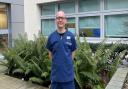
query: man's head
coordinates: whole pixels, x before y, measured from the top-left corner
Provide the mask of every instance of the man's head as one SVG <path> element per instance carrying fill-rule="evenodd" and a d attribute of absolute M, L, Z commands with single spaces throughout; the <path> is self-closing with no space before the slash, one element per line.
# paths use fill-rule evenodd
<path fill-rule="evenodd" d="M 65 25 L 67 21 L 65 15 L 66 14 L 62 11 L 58 11 L 56 15 L 56 21 L 55 19 L 58 30 L 59 29 L 65 29 Z"/>

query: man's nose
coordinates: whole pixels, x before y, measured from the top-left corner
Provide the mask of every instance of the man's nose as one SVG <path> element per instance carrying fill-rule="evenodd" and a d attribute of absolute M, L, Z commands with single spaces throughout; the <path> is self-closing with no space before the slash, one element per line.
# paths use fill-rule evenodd
<path fill-rule="evenodd" d="M 59 20 L 60 21 L 62 21 L 61 17 Z"/>

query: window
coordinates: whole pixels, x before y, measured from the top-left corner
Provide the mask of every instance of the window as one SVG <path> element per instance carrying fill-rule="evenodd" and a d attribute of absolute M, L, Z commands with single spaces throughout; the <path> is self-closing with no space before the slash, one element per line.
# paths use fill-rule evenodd
<path fill-rule="evenodd" d="M 75 13 L 75 2 L 63 2 L 65 3 L 61 3 L 58 5 L 58 9 L 61 10 L 62 10 L 66 13 Z"/>
<path fill-rule="evenodd" d="M 54 15 L 55 13 L 55 4 L 53 3 L 49 4 L 46 4 L 42 5 L 42 6 L 41 10 L 42 8 L 41 12 L 42 10 L 41 14 L 44 15 Z"/>
<path fill-rule="evenodd" d="M 93 11 L 99 11 L 100 9 L 100 0 L 79 0 L 79 12 Z"/>
<path fill-rule="evenodd" d="M 0 29 L 7 29 L 8 25 L 7 27 L 8 24 L 7 17 L 7 6 L 4 4 L 0 3 Z"/>
<path fill-rule="evenodd" d="M 63 10 L 65 13 L 67 18 L 67 22 L 66 26 L 70 32 L 71 31 L 74 35 L 79 34 L 81 38 L 82 36 L 88 37 L 89 41 L 91 39 L 105 38 L 103 37 L 117 38 L 128 37 L 128 0 L 69 0 L 67 1 L 63 0 L 65 1 L 60 1 L 44 4 L 42 6 L 41 10 L 42 14 L 41 18 L 42 24 L 42 33 L 46 35 L 48 35 L 55 30 L 56 26 L 54 20 L 54 16 L 56 11 Z"/>
<path fill-rule="evenodd" d="M 80 36 L 91 37 L 100 37 L 100 17 L 98 16 L 91 16 L 89 17 L 80 17 L 79 20 L 79 34 Z"/>
<path fill-rule="evenodd" d="M 3 3 L 0 3 L 0 51 L 1 53 L 4 49 L 5 51 L 5 49 L 8 45 L 8 5 Z"/>
<path fill-rule="evenodd" d="M 44 19 L 46 20 L 42 20 L 42 31 L 43 35 L 46 35 L 47 36 L 51 34 L 55 29 L 55 23 L 54 19 Z"/>
<path fill-rule="evenodd" d="M 7 47 L 8 43 L 8 35 L 6 34 L 0 34 L 0 52 L 1 52 Z"/>
<path fill-rule="evenodd" d="M 75 22 L 75 18 L 67 18 L 67 21 L 66 28 L 75 35 L 76 35 L 76 29 Z"/>
<path fill-rule="evenodd" d="M 105 35 L 108 37 L 128 37 L 128 14 L 123 14 L 125 15 L 122 14 L 120 15 L 110 15 L 105 17 L 105 33 L 106 31 Z"/>
<path fill-rule="evenodd" d="M 105 8 L 106 10 L 113 9 L 123 9 L 127 8 L 128 10 L 128 0 L 106 0 Z"/>

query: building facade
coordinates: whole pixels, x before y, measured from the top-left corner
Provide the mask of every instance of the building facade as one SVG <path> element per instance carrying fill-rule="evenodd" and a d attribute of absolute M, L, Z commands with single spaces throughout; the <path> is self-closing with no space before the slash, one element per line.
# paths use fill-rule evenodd
<path fill-rule="evenodd" d="M 74 35 L 78 35 L 81 37 L 86 37 L 88 42 L 99 42 L 104 39 L 107 38 L 107 42 L 113 42 L 119 40 L 126 43 L 128 40 L 128 0 L 78 0 L 0 0 L 0 39 L 6 39 L 7 42 L 11 44 L 12 39 L 17 38 L 19 34 L 22 34 L 26 33 L 27 35 L 29 40 L 33 40 L 35 34 L 36 36 L 40 31 L 43 35 L 47 36 L 56 29 L 56 26 L 54 21 L 55 17 L 55 13 L 60 10 L 63 10 L 66 14 L 67 20 L 68 22 L 67 27 L 69 31 L 73 32 Z"/>
<path fill-rule="evenodd" d="M 66 14 L 67 19 L 68 17 L 68 22 L 69 30 L 75 34 L 75 35 L 79 35 L 81 37 L 86 37 L 88 42 L 98 42 L 106 38 L 108 42 L 111 42 L 119 40 L 126 43 L 127 40 L 128 42 L 128 0 L 122 0 L 124 1 L 118 0 L 35 0 L 29 1 L 31 0 L 26 0 L 24 4 L 25 8 L 25 14 L 26 12 L 25 19 L 25 29 L 31 30 L 33 31 L 30 33 L 28 33 L 30 38 L 31 38 L 33 33 L 38 34 L 39 30 L 40 31 L 46 36 L 47 36 L 56 29 L 55 22 L 54 23 L 55 13 L 59 10 L 63 10 Z M 75 28 L 74 26 L 75 23 Z"/>

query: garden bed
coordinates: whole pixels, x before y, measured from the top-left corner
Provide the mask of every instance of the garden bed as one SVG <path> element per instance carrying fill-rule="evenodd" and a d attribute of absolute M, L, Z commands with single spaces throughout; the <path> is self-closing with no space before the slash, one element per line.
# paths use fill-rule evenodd
<path fill-rule="evenodd" d="M 102 42 L 97 46 L 95 50 L 92 49 L 85 39 L 84 42 L 81 43 L 78 37 L 77 42 L 78 47 L 77 49 L 75 59 L 77 59 L 73 61 L 74 65 L 74 69 L 75 81 L 76 89 L 104 89 L 110 79 L 113 75 L 113 74 L 116 70 L 120 60 L 120 56 L 121 52 L 115 52 L 116 47 L 117 49 L 118 44 L 111 44 L 111 45 L 106 47 L 104 44 L 104 42 Z M 3 53 L 4 56 L 7 61 L 7 62 L 2 64 L 8 68 L 7 73 L 7 74 L 14 77 L 21 78 L 24 80 L 27 80 L 32 82 L 37 83 L 43 86 L 49 87 L 50 85 L 50 80 L 51 64 L 51 60 L 49 60 L 48 56 L 48 52 L 46 48 L 46 38 L 45 38 L 42 36 L 38 37 L 40 38 L 35 38 L 35 40 L 34 41 L 30 41 L 23 37 L 19 37 L 19 39 L 15 40 L 14 43 L 14 47 L 10 49 Z"/>

